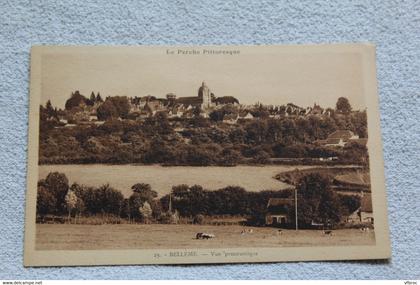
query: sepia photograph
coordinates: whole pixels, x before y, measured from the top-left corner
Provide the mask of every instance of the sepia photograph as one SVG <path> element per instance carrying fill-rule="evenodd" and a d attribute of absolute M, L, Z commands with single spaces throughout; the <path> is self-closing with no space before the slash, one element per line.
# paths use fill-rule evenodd
<path fill-rule="evenodd" d="M 62 265 L 257 262 L 311 260 L 382 259 L 390 257 L 384 178 L 377 100 L 374 45 L 269 46 L 123 47 L 33 47 L 31 58 L 31 83 L 25 247 L 25 266 Z"/>

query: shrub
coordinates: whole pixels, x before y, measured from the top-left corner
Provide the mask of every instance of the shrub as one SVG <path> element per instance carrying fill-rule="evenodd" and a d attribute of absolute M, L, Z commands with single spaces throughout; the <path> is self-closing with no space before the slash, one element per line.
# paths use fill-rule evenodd
<path fill-rule="evenodd" d="M 196 224 L 204 224 L 205 220 L 205 217 L 201 214 L 199 214 L 195 216 L 193 220 L 193 223 Z"/>

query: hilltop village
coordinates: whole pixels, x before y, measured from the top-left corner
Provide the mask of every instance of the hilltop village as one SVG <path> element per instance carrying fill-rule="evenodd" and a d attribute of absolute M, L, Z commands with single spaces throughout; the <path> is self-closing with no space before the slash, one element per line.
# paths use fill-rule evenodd
<path fill-rule="evenodd" d="M 88 99 L 78 91 L 73 92 L 65 105 L 65 111 L 59 113 L 60 122 L 71 127 L 75 124 L 82 124 L 88 122 L 98 122 L 95 124 L 100 124 L 111 117 L 119 119 L 142 119 L 154 116 L 158 113 L 165 113 L 168 118 L 189 118 L 198 117 L 209 118 L 211 113 L 218 116 L 217 120 L 232 124 L 242 119 L 253 119 L 266 115 L 271 118 L 278 118 L 290 116 L 308 116 L 312 115 L 321 116 L 331 116 L 335 110 L 329 108 L 325 109 L 316 104 L 311 107 L 303 108 L 291 103 L 283 105 L 265 105 L 258 103 L 251 105 L 246 105 L 240 104 L 239 100 L 232 96 L 217 97 L 212 93 L 204 81 L 198 89 L 197 96 L 187 97 L 178 97 L 173 93 L 166 94 L 166 98 L 160 98 L 150 95 L 139 97 L 127 97 L 123 96 L 107 97 L 104 102 L 99 92 L 95 95 L 93 91 Z M 118 105 L 123 109 L 121 113 L 113 109 L 108 100 L 114 103 L 118 100 Z M 261 114 L 261 110 L 265 110 L 268 114 Z M 216 113 L 217 110 L 223 110 L 219 113 Z"/>
<path fill-rule="evenodd" d="M 259 102 L 252 105 L 241 104 L 237 97 L 229 96 L 216 96 L 204 81 L 198 88 L 196 96 L 184 97 L 171 93 L 162 98 L 149 95 L 140 97 L 112 96 L 102 98 L 101 94 L 92 92 L 89 98 L 75 90 L 66 102 L 64 110 L 54 108 L 49 100 L 45 106 L 40 106 L 40 163 L 155 163 L 173 165 L 234 165 L 242 163 L 255 163 L 259 164 L 276 163 L 348 163 L 367 164 L 367 132 L 366 111 L 354 111 L 346 98 L 338 98 L 336 108 L 323 108 L 317 103 L 310 107 L 301 107 L 291 103 L 275 105 L 265 105 Z"/>

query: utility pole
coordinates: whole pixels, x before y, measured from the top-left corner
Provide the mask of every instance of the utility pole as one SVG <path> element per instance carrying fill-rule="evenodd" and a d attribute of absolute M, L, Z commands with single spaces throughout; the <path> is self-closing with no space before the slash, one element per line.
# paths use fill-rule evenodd
<path fill-rule="evenodd" d="M 171 192 L 169 195 L 169 211 L 172 215 L 172 205 Z"/>
<path fill-rule="evenodd" d="M 295 218 L 296 232 L 298 229 L 298 214 L 297 210 L 298 212 L 297 205 L 297 189 L 295 186 Z"/>

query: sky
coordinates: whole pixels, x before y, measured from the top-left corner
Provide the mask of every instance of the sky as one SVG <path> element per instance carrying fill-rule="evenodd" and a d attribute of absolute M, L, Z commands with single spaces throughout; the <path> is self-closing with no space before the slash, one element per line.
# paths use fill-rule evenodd
<path fill-rule="evenodd" d="M 312 106 L 315 102 L 323 107 L 334 107 L 338 97 L 347 97 L 354 109 L 365 109 L 363 89 L 363 63 L 360 53 L 349 50 L 335 52 L 319 49 L 309 51 L 303 48 L 274 48 L 216 47 L 217 50 L 225 49 L 241 51 L 236 55 L 202 55 L 203 47 L 181 48 L 188 51 L 197 50 L 201 54 L 178 54 L 178 48 L 155 47 L 151 48 L 87 48 L 53 49 L 42 54 L 41 100 L 43 104 L 49 99 L 54 106 L 62 108 L 72 92 L 76 90 L 88 97 L 92 91 L 100 93 L 102 97 L 119 95 L 132 96 L 151 95 L 164 98 L 167 93 L 174 93 L 178 96 L 197 96 L 197 91 L 203 80 L 217 97 L 226 96 L 235 96 L 242 104 L 252 104 L 258 102 L 275 105 L 293 103 L 302 107 Z M 168 50 L 175 53 L 168 55 Z"/>

